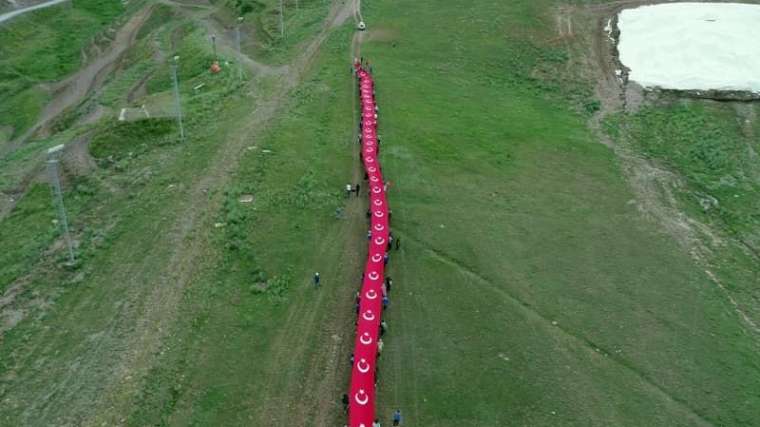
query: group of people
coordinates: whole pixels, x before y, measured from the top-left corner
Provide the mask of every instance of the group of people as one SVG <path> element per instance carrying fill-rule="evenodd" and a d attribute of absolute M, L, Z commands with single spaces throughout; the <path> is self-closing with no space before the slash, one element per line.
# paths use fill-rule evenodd
<path fill-rule="evenodd" d="M 402 421 L 402 417 L 401 412 L 398 408 L 392 413 L 392 418 L 393 426 L 400 426 Z M 379 418 L 375 418 L 374 423 L 373 421 L 372 427 L 382 427 Z M 345 393 L 343 401 L 345 407 L 348 408 L 348 397 Z M 347 425 L 344 427 L 348 427 Z"/>
<path fill-rule="evenodd" d="M 355 184 L 355 186 L 350 184 L 346 184 L 345 191 L 346 197 L 349 198 L 353 192 L 356 196 L 357 197 L 359 196 L 360 188 L 360 184 Z"/>
<path fill-rule="evenodd" d="M 360 146 L 360 159 L 365 168 L 365 178 L 371 208 L 367 210 L 368 229 L 367 236 L 372 261 L 368 263 L 368 269 L 362 274 L 360 287 L 355 295 L 355 305 L 357 334 L 362 333 L 361 344 L 357 342 L 356 355 L 352 352 L 349 358 L 350 365 L 357 368 L 352 377 L 352 394 L 343 394 L 342 401 L 346 413 L 350 413 L 351 422 L 368 426 L 374 417 L 373 427 L 380 427 L 380 421 L 375 417 L 374 406 L 362 406 L 367 404 L 367 387 L 377 389 L 379 374 L 378 361 L 383 351 L 384 344 L 383 339 L 388 327 L 387 321 L 373 312 L 379 301 L 374 298 L 381 297 L 383 312 L 389 308 L 390 302 L 389 296 L 393 281 L 387 276 L 379 283 L 375 281 L 383 276 L 383 268 L 372 267 L 382 260 L 383 266 L 387 268 L 394 245 L 396 250 L 400 250 L 400 239 L 390 231 L 390 223 L 392 212 L 384 206 L 387 202 L 384 193 L 389 189 L 389 183 L 383 180 L 382 169 L 378 161 L 380 146 L 380 139 L 377 133 L 378 108 L 375 99 L 375 90 L 369 66 L 365 64 L 364 57 L 355 61 L 354 70 L 357 74 L 362 103 L 362 110 L 357 141 Z M 354 194 L 358 198 L 361 185 L 346 184 L 346 198 Z M 393 426 L 401 426 L 401 411 L 397 408 L 392 415 Z M 377 326 L 377 335 L 367 328 Z M 376 347 L 365 347 L 371 343 Z M 367 354 L 368 350 L 377 352 Z M 374 379 L 374 383 L 366 384 Z M 363 296 L 369 300 L 363 301 Z"/>

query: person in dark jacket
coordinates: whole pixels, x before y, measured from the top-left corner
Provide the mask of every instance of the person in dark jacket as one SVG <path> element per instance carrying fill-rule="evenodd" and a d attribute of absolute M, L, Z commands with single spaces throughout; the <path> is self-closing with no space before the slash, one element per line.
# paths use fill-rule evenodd
<path fill-rule="evenodd" d="M 396 410 L 393 414 L 392 418 L 393 422 L 393 426 L 400 426 L 402 420 L 401 413 L 399 409 L 396 409 Z"/>

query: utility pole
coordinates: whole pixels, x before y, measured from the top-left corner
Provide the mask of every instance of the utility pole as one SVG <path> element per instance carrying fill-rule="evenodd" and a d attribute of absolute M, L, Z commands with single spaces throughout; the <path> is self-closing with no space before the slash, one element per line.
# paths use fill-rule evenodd
<path fill-rule="evenodd" d="M 175 106 L 177 117 L 180 134 L 180 141 L 184 143 L 185 137 L 183 125 L 181 105 L 180 95 L 178 83 L 177 69 L 180 56 L 174 56 L 172 63 L 172 72 L 174 89 L 175 99 Z"/>
<path fill-rule="evenodd" d="M 69 265 L 75 265 L 75 260 L 72 239 L 71 239 L 66 211 L 64 206 L 59 175 L 59 156 L 65 145 L 59 145 L 51 148 L 47 152 L 48 157 L 47 164 L 47 169 L 53 193 L 54 205 L 56 206 L 58 217 L 64 237 L 68 252 L 69 261 Z"/>
<path fill-rule="evenodd" d="M 240 28 L 242 24 L 244 18 L 241 16 L 237 18 L 236 37 L 236 45 L 238 53 L 239 71 L 239 78 L 242 82 L 243 78 L 243 69 L 242 60 L 243 56 L 241 50 L 241 37 Z"/>
<path fill-rule="evenodd" d="M 280 0 L 279 7 L 280 5 L 280 23 L 281 37 L 284 38 L 284 32 L 285 32 L 284 28 L 284 24 L 283 5 L 283 0 Z"/>

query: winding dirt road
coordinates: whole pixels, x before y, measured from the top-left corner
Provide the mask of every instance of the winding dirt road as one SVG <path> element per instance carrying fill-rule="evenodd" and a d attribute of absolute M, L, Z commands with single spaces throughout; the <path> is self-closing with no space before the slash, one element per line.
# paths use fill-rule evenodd
<path fill-rule="evenodd" d="M 90 93 L 102 86 L 110 73 L 114 70 L 125 53 L 134 43 L 141 27 L 150 16 L 153 10 L 153 6 L 146 6 L 134 14 L 117 32 L 109 49 L 96 57 L 76 73 L 62 81 L 55 84 L 53 88 L 54 94 L 52 100 L 44 107 L 36 124 L 0 152 L 0 156 L 3 156 L 19 147 L 35 134 L 39 132 L 46 133 L 56 118 L 68 109 L 74 107 L 84 100 Z"/>

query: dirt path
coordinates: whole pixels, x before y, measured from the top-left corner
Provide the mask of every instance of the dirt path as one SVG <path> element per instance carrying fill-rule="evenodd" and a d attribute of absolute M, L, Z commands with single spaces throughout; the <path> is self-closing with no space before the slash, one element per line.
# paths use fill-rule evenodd
<path fill-rule="evenodd" d="M 170 0 L 159 0 L 159 3 L 172 7 L 183 16 L 202 24 L 208 33 L 216 35 L 219 48 L 245 65 L 247 69 L 256 75 L 265 76 L 286 74 L 289 70 L 287 65 L 279 66 L 272 66 L 259 61 L 237 50 L 234 29 L 223 28 L 221 24 L 212 17 L 215 10 L 213 6 L 201 3 L 182 3 Z"/>
<path fill-rule="evenodd" d="M 146 6 L 135 14 L 118 30 L 109 50 L 103 53 L 73 75 L 53 85 L 55 93 L 52 100 L 44 107 L 36 124 L 15 140 L 0 149 L 0 157 L 5 157 L 19 148 L 37 132 L 47 133 L 56 118 L 68 109 L 74 107 L 83 101 L 89 94 L 98 89 L 103 85 L 108 75 L 114 70 L 125 53 L 134 44 L 137 34 L 152 12 L 153 6 Z M 24 197 L 28 188 L 26 183 L 30 182 L 39 174 L 42 167 L 39 163 L 35 163 L 23 173 L 23 182 L 13 196 L 13 201 L 6 199 L 0 201 L 0 221 L 12 211 L 16 203 Z M 83 118 L 84 122 L 98 118 L 97 112 L 104 112 L 100 109 L 96 111 L 96 115 Z"/>
<path fill-rule="evenodd" d="M 289 316 L 272 345 L 272 359 L 286 362 L 268 364 L 273 367 L 267 372 L 266 387 L 269 393 L 263 406 L 272 409 L 258 420 L 261 425 L 333 425 L 341 411 L 338 401 L 340 394 L 346 387 L 349 371 L 346 367 L 346 361 L 353 342 L 353 279 L 361 276 L 363 256 L 359 248 L 363 248 L 366 225 L 363 215 L 366 197 L 350 199 L 346 210 L 347 220 L 341 228 L 338 246 L 344 248 L 337 258 L 343 260 L 333 270 L 322 272 L 325 277 L 337 278 L 336 282 L 345 284 L 330 292 L 322 288 L 314 300 L 301 300 L 291 308 Z M 287 356 L 296 354 L 305 355 L 311 342 L 307 337 L 315 337 L 326 346 L 308 360 L 306 374 L 300 383 L 295 379 L 287 381 L 284 389 L 277 387 L 284 372 L 296 372 L 303 360 Z M 355 144 L 358 126 L 358 108 L 355 82 L 352 78 L 353 118 L 353 131 L 350 143 L 353 155 L 352 182 L 361 182 L 362 177 L 358 144 Z M 340 27 L 351 15 L 356 16 L 357 0 L 348 0 L 337 6 L 328 17 L 329 29 Z M 302 70 L 311 61 L 307 58 L 302 58 L 297 62 Z M 350 48 L 351 60 L 356 50 L 356 34 Z M 299 399 L 304 390 L 314 399 Z M 337 243 L 329 242 L 331 247 Z"/>
<path fill-rule="evenodd" d="M 208 231 L 223 201 L 223 191 L 234 175 L 243 151 L 273 120 L 315 59 L 321 45 L 335 26 L 339 24 L 345 8 L 353 3 L 335 2 L 322 29 L 283 72 L 283 76 L 273 94 L 260 101 L 250 116 L 219 148 L 205 173 L 189 184 L 188 196 L 178 211 L 186 213 L 169 229 L 156 249 L 171 251 L 170 259 L 157 274 L 151 274 L 153 283 L 145 283 L 145 276 L 133 272 L 152 269 L 151 258 L 147 253 L 142 264 L 122 265 L 112 276 L 124 281 L 129 293 L 115 309 L 105 328 L 92 337 L 85 351 L 67 368 L 65 377 L 24 410 L 21 419 L 32 420 L 62 421 L 69 415 L 85 416 L 76 423 L 83 425 L 119 425 L 131 410 L 146 377 L 173 324 L 184 290 L 211 256 Z M 350 328 L 352 286 L 337 288 L 331 295 L 325 292 L 315 305 L 311 300 L 306 306 L 294 304 L 289 325 L 297 326 L 283 328 L 280 347 L 274 355 L 290 354 L 299 347 L 306 358 L 308 342 L 292 334 L 300 328 L 323 328 L 315 333 L 322 343 Z M 307 361 L 313 368 L 305 382 L 311 390 L 320 390 L 324 397 L 300 406 L 286 416 L 331 418 L 335 405 L 331 390 L 342 388 L 344 347 L 351 339 L 337 339 L 323 352 Z M 357 199 L 350 211 L 351 218 L 329 246 L 349 248 L 346 257 L 357 256 L 353 248 L 360 247 L 361 233 L 355 230 L 363 228 L 361 210 Z M 303 309 L 309 316 L 295 316 Z M 272 408 L 286 408 L 278 402 Z M 303 319 L 322 320 L 304 323 Z M 138 318 L 133 326 L 131 318 Z"/>
<path fill-rule="evenodd" d="M 125 53 L 135 42 L 137 34 L 142 26 L 150 16 L 153 10 L 153 6 L 146 6 L 134 14 L 117 32 L 108 50 L 91 60 L 86 66 L 70 77 L 54 85 L 55 93 L 52 100 L 45 106 L 36 124 L 15 141 L 7 146 L 0 155 L 3 156 L 19 147 L 33 135 L 38 132 L 45 133 L 56 118 L 66 110 L 77 105 L 93 91 L 101 87 L 110 73 L 114 70 Z"/>
<path fill-rule="evenodd" d="M 291 64 L 274 94 L 260 103 L 240 129 L 217 152 L 207 173 L 192 184 L 185 215 L 167 235 L 173 252 L 164 272 L 156 283 L 147 286 L 154 291 L 146 300 L 150 302 L 125 347 L 132 350 L 123 353 L 120 359 L 112 364 L 112 373 L 101 399 L 93 405 L 92 416 L 85 424 L 112 424 L 131 407 L 140 383 L 122 381 L 123 377 L 144 378 L 173 321 L 183 291 L 197 272 L 198 266 L 208 254 L 207 240 L 204 236 L 222 203 L 223 190 L 234 175 L 244 150 L 272 121 L 283 105 L 290 91 L 298 85 L 331 30 L 342 5 L 335 3 L 320 32 Z M 304 319 L 314 319 L 317 314 L 332 312 L 318 307 L 345 304 L 339 311 L 350 313 L 350 296 L 327 295 L 319 299 L 316 304 L 312 300 L 306 307 L 295 304 L 291 312 L 291 323 L 295 321 L 300 325 L 291 328 L 287 323 L 283 329 L 279 354 L 298 354 L 297 349 L 306 350 L 304 341 L 293 343 L 294 335 L 301 336 L 305 327 L 317 328 L 320 322 L 304 322 Z M 329 370 L 331 366 L 337 366 L 339 340 L 332 349 L 324 354 L 331 356 L 313 362 Z M 313 384 L 324 378 L 329 382 L 318 387 L 330 389 L 330 376 L 324 375 L 325 369 L 314 369 Z M 330 319 L 330 323 L 339 329 L 340 319 Z M 348 229 L 358 226 L 354 220 L 347 224 Z M 327 334 L 334 327 L 328 326 L 321 335 Z M 302 407 L 299 413 L 304 414 L 311 411 Z M 287 407 L 279 403 L 271 408 Z M 277 355 L 278 360 L 288 359 Z M 77 370 L 87 370 L 86 365 Z M 356 233 L 346 233 L 351 235 L 362 236 Z"/>
<path fill-rule="evenodd" d="M 207 170 L 190 183 L 187 197 L 177 211 L 184 213 L 164 234 L 155 250 L 170 252 L 169 261 L 147 280 L 145 275 L 134 272 L 156 270 L 148 253 L 139 264 L 122 265 L 109 276 L 124 283 L 128 293 L 114 309 L 105 326 L 87 342 L 86 348 L 66 370 L 65 376 L 24 409 L 21 419 L 58 424 L 75 416 L 79 425 L 118 425 L 133 408 L 142 384 L 162 347 L 176 317 L 184 290 L 213 255 L 209 231 L 223 200 L 223 190 L 231 180 L 246 147 L 267 128 L 282 108 L 290 93 L 300 82 L 336 22 L 345 4 L 335 2 L 321 30 L 282 73 L 285 78 L 280 79 L 272 95 L 264 98 L 216 152 Z M 328 390 L 340 383 L 339 358 L 344 341 L 338 340 L 324 356 L 311 362 L 320 367 L 309 381 L 313 389 Z M 336 310 L 350 316 L 350 290 L 340 289 L 344 294 L 323 296 L 321 309 L 314 308 L 314 313 L 324 316 Z M 338 331 L 345 328 L 344 319 L 324 319 L 327 328 L 318 335 L 323 342 L 330 339 L 328 331 Z M 313 407 L 299 409 L 302 416 L 312 416 Z M 347 235 L 360 238 L 360 233 L 344 231 L 339 237 Z M 361 222 L 351 221 L 347 229 L 361 226 Z M 78 306 L 88 306 L 93 301 L 79 301 Z M 32 354 L 50 350 L 40 348 L 30 350 Z M 320 376 L 318 372 L 334 372 L 329 376 Z M 339 242 L 330 242 L 335 247 L 340 247 Z M 143 10 L 143 19 L 149 15 Z"/>

